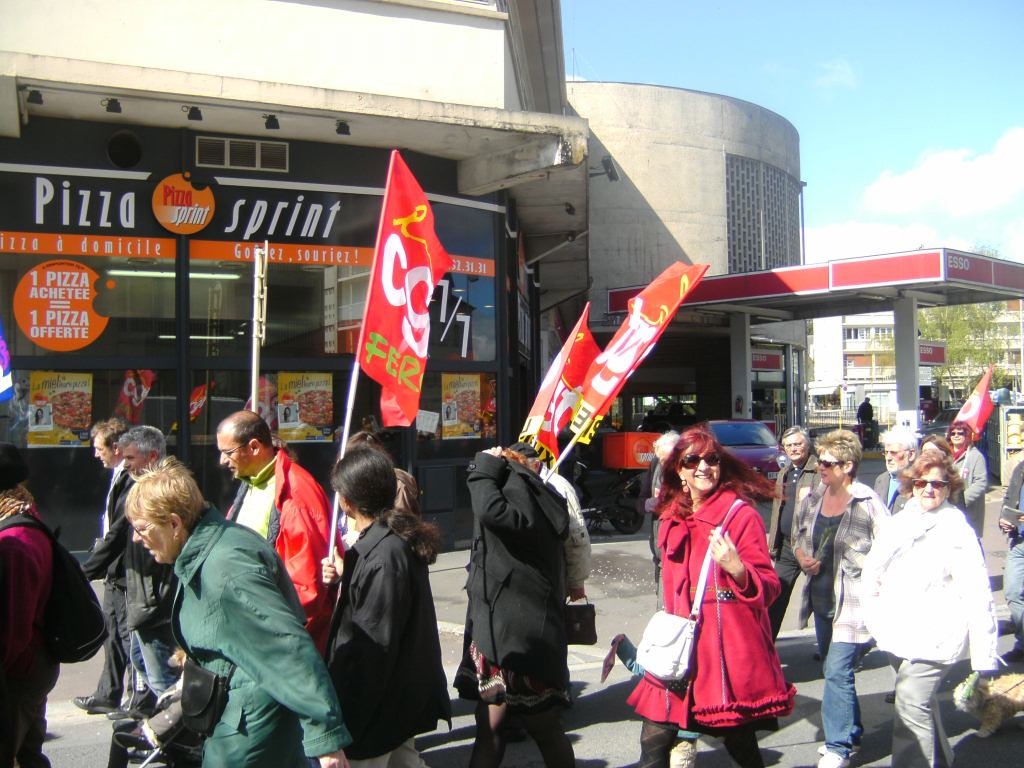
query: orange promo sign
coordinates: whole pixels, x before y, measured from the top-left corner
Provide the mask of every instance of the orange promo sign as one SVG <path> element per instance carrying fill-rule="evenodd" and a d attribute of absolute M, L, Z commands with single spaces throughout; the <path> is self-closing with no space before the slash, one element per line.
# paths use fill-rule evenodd
<path fill-rule="evenodd" d="M 106 328 L 108 318 L 97 313 L 92 306 L 97 293 L 94 286 L 99 277 L 98 273 L 81 263 L 67 260 L 51 260 L 32 267 L 20 280 L 14 294 L 14 312 L 16 321 L 22 333 L 38 346 L 51 351 L 66 352 L 84 348 L 96 340 Z"/>
<path fill-rule="evenodd" d="M 169 175 L 157 184 L 152 195 L 152 209 L 155 217 L 164 228 L 177 234 L 192 234 L 205 228 L 212 219 L 215 209 L 215 199 L 211 188 L 196 189 L 189 180 L 189 173 Z"/>

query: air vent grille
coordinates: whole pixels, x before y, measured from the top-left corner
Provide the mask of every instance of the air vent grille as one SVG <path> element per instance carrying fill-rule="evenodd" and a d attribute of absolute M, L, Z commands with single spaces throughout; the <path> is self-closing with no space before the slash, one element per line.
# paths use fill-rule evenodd
<path fill-rule="evenodd" d="M 257 170 L 287 172 L 289 167 L 289 145 L 285 142 L 275 142 L 235 139 L 225 139 L 214 137 L 198 137 L 196 141 L 196 165 L 206 167 L 229 168 L 243 170 Z"/>

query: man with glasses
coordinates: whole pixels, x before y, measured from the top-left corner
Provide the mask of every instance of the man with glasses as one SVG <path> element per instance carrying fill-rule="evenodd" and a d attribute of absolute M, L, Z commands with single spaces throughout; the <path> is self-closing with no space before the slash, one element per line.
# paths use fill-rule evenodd
<path fill-rule="evenodd" d="M 801 569 L 792 549 L 792 526 L 795 514 L 800 504 L 818 484 L 817 459 L 811 453 L 811 445 L 808 432 L 801 425 L 794 425 L 783 433 L 781 444 L 789 460 L 786 470 L 779 473 L 776 483 L 776 498 L 773 503 L 769 526 L 768 545 L 781 586 L 781 593 L 768 609 L 773 640 L 777 638 L 783 622 L 794 586 Z"/>
<path fill-rule="evenodd" d="M 900 512 L 911 497 L 910 494 L 901 494 L 899 490 L 901 482 L 899 474 L 916 460 L 919 444 L 916 435 L 907 428 L 897 427 L 882 434 L 880 440 L 883 447 L 886 470 L 877 477 L 874 484 L 874 491 L 885 504 L 892 514 Z"/>
<path fill-rule="evenodd" d="M 228 511 L 228 518 L 257 532 L 272 544 L 284 563 L 306 615 L 306 628 L 320 652 L 324 653 L 334 602 L 335 588 L 324 584 L 321 578 L 321 563 L 333 550 L 330 528 L 331 505 L 323 489 L 309 473 L 293 461 L 286 450 L 275 448 L 269 426 L 257 413 L 243 410 L 230 415 L 217 428 L 216 441 L 221 463 L 241 482 L 236 498 Z"/>

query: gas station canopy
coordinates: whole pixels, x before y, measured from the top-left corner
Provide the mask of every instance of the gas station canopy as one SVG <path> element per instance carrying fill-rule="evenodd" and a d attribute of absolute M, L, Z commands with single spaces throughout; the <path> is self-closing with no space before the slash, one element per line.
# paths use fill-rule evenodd
<path fill-rule="evenodd" d="M 898 299 L 914 298 L 920 308 L 1009 300 L 1024 296 L 1024 264 L 945 248 L 938 248 L 840 260 L 757 272 L 707 277 L 693 290 L 682 309 L 692 311 L 736 312 L 750 315 L 751 322 L 771 322 L 890 311 Z M 627 312 L 627 301 L 644 287 L 611 289 L 608 296 L 610 313 Z"/>

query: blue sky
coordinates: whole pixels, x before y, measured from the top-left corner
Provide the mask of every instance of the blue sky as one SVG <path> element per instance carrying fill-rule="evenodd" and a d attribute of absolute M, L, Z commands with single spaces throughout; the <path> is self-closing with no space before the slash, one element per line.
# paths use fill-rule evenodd
<path fill-rule="evenodd" d="M 712 92 L 747 100 L 772 110 L 789 120 L 800 133 L 809 261 L 936 246 L 995 249 L 1004 258 L 1024 262 L 1024 3 L 1019 0 L 981 0 L 970 4 L 945 0 L 863 0 L 859 3 L 737 0 L 733 2 L 686 0 L 561 0 L 567 77 L 587 80 L 650 83 Z"/>

